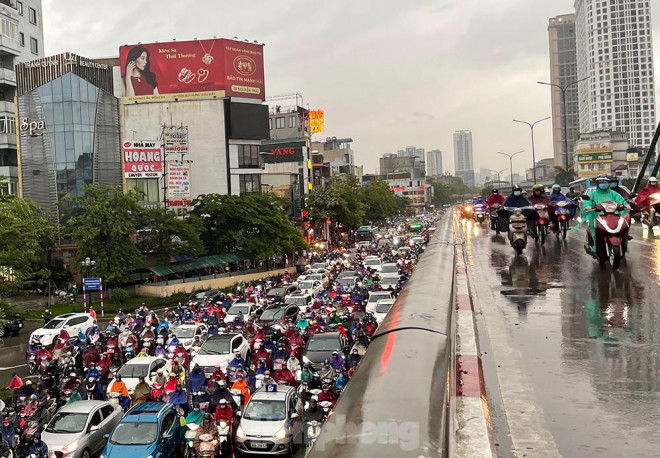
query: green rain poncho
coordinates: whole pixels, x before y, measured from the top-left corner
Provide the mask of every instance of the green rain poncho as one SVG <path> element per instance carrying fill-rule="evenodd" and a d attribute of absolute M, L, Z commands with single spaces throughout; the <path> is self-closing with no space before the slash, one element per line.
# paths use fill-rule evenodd
<path fill-rule="evenodd" d="M 604 202 L 610 201 L 619 203 L 625 206 L 627 203 L 621 195 L 615 191 L 610 189 L 604 190 L 596 189 L 589 194 L 591 201 L 583 201 L 583 218 L 587 223 L 590 229 L 595 229 L 595 221 L 598 214 L 592 210 L 594 206 Z M 622 214 L 628 213 L 627 209 L 617 213 Z"/>

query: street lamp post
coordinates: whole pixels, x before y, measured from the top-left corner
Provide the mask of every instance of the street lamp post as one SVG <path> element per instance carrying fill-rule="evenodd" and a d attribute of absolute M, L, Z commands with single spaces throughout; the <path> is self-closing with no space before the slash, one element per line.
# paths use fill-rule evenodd
<path fill-rule="evenodd" d="M 577 84 L 590 78 L 589 76 L 581 79 L 568 84 L 569 85 L 563 86 L 557 84 L 538 81 L 537 84 L 552 86 L 558 88 L 562 92 L 563 115 L 564 146 L 565 162 L 566 171 L 569 171 L 568 139 L 567 126 L 566 103 L 566 93 L 569 88 Z"/>
<path fill-rule="evenodd" d="M 499 171 L 498 171 L 491 169 L 486 169 L 488 170 L 495 173 L 497 175 L 498 181 L 499 183 L 501 180 L 501 173 L 510 169 L 506 168 Z"/>
<path fill-rule="evenodd" d="M 524 124 L 530 127 L 531 133 L 532 150 L 533 158 L 533 180 L 535 184 L 537 182 L 536 177 L 536 172 L 535 151 L 534 132 L 534 128 L 536 124 L 542 122 L 551 118 L 552 117 L 546 117 L 546 118 L 538 120 L 533 123 L 528 122 L 514 119 L 513 122 Z"/>
<path fill-rule="evenodd" d="M 522 150 L 515 153 L 511 154 L 501 152 L 497 152 L 497 154 L 505 155 L 505 156 L 509 157 L 510 161 L 510 168 L 509 166 L 510 174 L 510 183 L 512 188 L 513 186 L 513 173 L 512 160 L 514 156 L 520 154 L 524 152 L 524 150 Z"/>

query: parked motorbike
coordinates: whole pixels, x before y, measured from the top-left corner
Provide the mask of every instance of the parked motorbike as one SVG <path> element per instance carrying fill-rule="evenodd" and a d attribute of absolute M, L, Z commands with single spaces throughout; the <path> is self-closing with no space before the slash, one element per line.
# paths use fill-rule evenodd
<path fill-rule="evenodd" d="M 593 210 L 600 214 L 596 218 L 595 238 L 596 236 L 595 245 L 596 249 L 594 253 L 589 246 L 589 242 L 591 235 L 589 231 L 587 234 L 587 242 L 585 246 L 587 253 L 596 259 L 603 268 L 608 262 L 614 271 L 620 267 L 621 260 L 624 259 L 627 249 L 630 224 L 630 214 L 620 215 L 616 213 L 624 210 L 625 207 L 619 203 L 608 201 L 595 206 Z"/>

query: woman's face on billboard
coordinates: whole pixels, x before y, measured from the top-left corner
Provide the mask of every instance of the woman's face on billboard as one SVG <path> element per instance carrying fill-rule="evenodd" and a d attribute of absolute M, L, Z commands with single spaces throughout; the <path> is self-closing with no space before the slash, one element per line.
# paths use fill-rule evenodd
<path fill-rule="evenodd" d="M 137 68 L 141 71 L 145 69 L 148 60 L 146 51 L 144 52 L 136 59 L 135 63 Z"/>

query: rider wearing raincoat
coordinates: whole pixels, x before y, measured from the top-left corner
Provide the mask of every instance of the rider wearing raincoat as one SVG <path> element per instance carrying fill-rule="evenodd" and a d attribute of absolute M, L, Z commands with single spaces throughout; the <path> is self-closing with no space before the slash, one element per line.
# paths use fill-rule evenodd
<path fill-rule="evenodd" d="M 589 195 L 590 200 L 586 200 L 583 205 L 583 220 L 588 224 L 587 241 L 588 247 L 595 253 L 595 235 L 596 219 L 599 213 L 594 211 L 594 207 L 599 204 L 609 201 L 619 203 L 627 208 L 622 211 L 616 213 L 621 214 L 625 214 L 629 212 L 629 207 L 623 197 L 618 193 L 610 188 L 610 178 L 606 175 L 601 175 L 596 178 L 596 189 L 592 191 Z"/>

